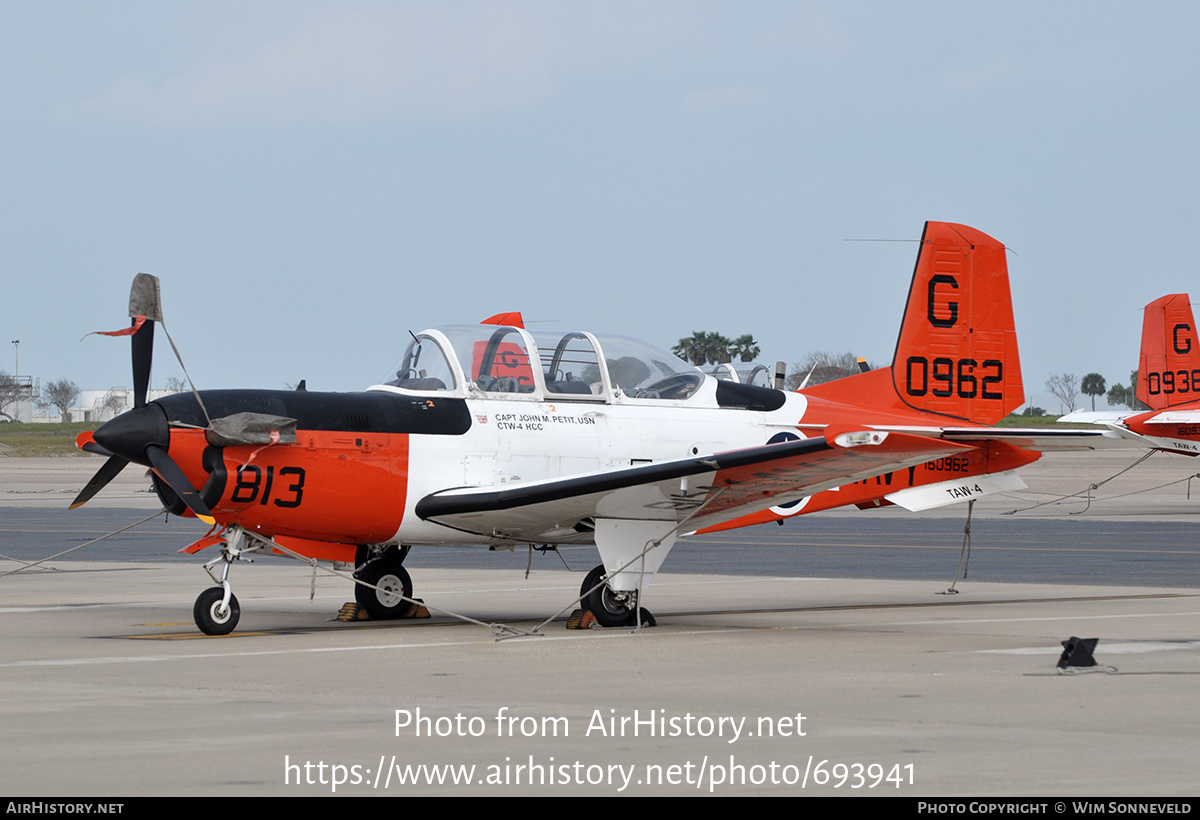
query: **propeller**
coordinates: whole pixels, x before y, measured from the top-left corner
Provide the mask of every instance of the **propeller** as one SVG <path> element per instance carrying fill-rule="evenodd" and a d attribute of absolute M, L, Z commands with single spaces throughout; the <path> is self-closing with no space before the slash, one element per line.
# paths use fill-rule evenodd
<path fill-rule="evenodd" d="M 155 471 L 199 519 L 210 525 L 215 524 L 215 519 L 200 495 L 179 467 L 170 457 L 164 448 L 153 444 L 146 447 L 145 451 Z"/>
<path fill-rule="evenodd" d="M 111 455 L 74 500 L 68 509 L 76 509 L 84 504 L 93 497 L 117 475 L 130 462 L 121 456 Z"/>
<path fill-rule="evenodd" d="M 146 404 L 153 354 L 154 324 L 163 322 L 158 278 L 140 272 L 134 279 L 130 294 L 129 313 L 132 321 L 129 329 L 101 333 L 101 335 L 131 335 L 134 408 L 107 422 L 93 433 L 81 435 L 76 443 L 85 451 L 109 456 L 107 460 L 70 505 L 71 510 L 82 506 L 113 479 L 131 461 L 150 466 L 200 520 L 212 525 L 216 522 L 207 506 L 181 469 L 168 454 L 170 431 L 166 416 L 159 407 Z"/>

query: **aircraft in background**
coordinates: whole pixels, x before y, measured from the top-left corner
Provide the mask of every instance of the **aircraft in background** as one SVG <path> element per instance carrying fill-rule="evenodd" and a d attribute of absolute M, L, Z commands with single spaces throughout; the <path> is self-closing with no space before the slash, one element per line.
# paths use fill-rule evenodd
<path fill-rule="evenodd" d="M 784 362 L 778 362 L 773 370 L 764 364 L 756 362 L 725 362 L 705 368 L 701 371 L 718 379 L 764 387 L 773 387 L 782 388 L 785 375 L 785 366 Z"/>
<path fill-rule="evenodd" d="M 1168 294 L 1145 306 L 1136 392 L 1137 399 L 1149 407 L 1149 411 L 1126 410 L 1080 411 L 1061 417 L 1059 422 L 1088 422 L 1108 427 L 1146 448 L 1195 455 L 1200 454 L 1200 345 L 1188 294 Z"/>
<path fill-rule="evenodd" d="M 413 545 L 596 544 L 603 563 L 587 574 L 580 596 L 602 625 L 633 624 L 646 588 L 679 536 L 739 527 L 848 504 L 923 509 L 1025 486 L 1013 470 L 1054 449 L 1091 449 L 1125 442 L 1107 430 L 1026 430 L 990 427 L 1024 402 L 1004 245 L 966 225 L 930 222 L 925 227 L 892 366 L 794 392 L 713 378 L 654 345 L 615 335 L 528 331 L 518 314 L 502 314 L 480 323 L 414 333 L 401 361 L 377 384 L 360 393 L 263 390 L 205 390 L 146 402 L 155 324 L 162 319 L 157 279 L 140 273 L 130 298 L 132 338 L 135 408 L 79 439 L 80 447 L 108 459 L 72 506 L 84 504 L 130 461 L 150 468 L 154 487 L 168 512 L 214 522 L 214 529 L 187 550 L 218 546 L 221 554 L 206 566 L 215 583 L 196 600 L 194 619 L 206 634 L 228 634 L 241 612 L 229 581 L 229 567 L 242 556 L 261 551 L 354 564 L 357 600 L 379 619 L 406 613 L 414 590 L 403 561 Z M 854 296 L 840 308 L 852 319 Z"/>

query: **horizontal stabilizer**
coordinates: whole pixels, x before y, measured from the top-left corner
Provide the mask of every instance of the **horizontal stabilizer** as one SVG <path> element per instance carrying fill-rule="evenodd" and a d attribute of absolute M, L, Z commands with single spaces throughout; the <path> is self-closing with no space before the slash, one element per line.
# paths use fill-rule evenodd
<path fill-rule="evenodd" d="M 1134 446 L 1109 429 L 1047 428 L 943 428 L 942 432 L 945 439 L 964 443 L 985 440 L 1004 441 L 1026 449 L 1042 452 L 1062 452 L 1113 449 L 1129 449 Z"/>
<path fill-rule="evenodd" d="M 1128 410 L 1110 410 L 1101 411 L 1083 410 L 1074 411 L 1058 418 L 1055 423 L 1115 424 L 1142 411 Z"/>
<path fill-rule="evenodd" d="M 1176 408 L 1163 411 L 1147 418 L 1140 419 L 1143 423 L 1158 424 L 1200 424 L 1200 408 L 1190 408 L 1176 407 Z"/>

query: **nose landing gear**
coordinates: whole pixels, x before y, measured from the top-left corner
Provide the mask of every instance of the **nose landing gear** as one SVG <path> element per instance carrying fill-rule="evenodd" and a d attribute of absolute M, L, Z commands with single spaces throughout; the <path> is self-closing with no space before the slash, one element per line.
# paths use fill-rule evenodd
<path fill-rule="evenodd" d="M 240 547 L 244 533 L 240 527 L 234 526 L 224 542 L 219 556 L 203 567 L 217 586 L 206 588 L 197 598 L 193 608 L 193 617 L 198 628 L 204 633 L 211 636 L 227 635 L 235 629 L 240 619 L 240 606 L 228 580 L 229 569 L 233 561 L 241 557 L 243 551 Z M 213 568 L 219 562 L 222 566 L 220 578 L 213 574 Z"/>

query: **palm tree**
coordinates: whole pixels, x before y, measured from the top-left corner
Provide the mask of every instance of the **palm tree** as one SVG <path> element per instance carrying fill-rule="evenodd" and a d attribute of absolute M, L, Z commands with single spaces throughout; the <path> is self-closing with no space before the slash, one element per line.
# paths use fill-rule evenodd
<path fill-rule="evenodd" d="M 1104 395 L 1106 391 L 1106 381 L 1102 375 L 1093 372 L 1085 375 L 1082 379 L 1080 389 L 1082 393 L 1091 397 L 1091 410 L 1095 411 L 1095 402 L 1096 396 Z"/>
<path fill-rule="evenodd" d="M 707 333 L 696 331 L 689 337 L 681 339 L 672 349 L 673 353 L 686 361 L 693 364 L 700 365 L 705 363 L 707 356 Z"/>
<path fill-rule="evenodd" d="M 731 348 L 736 344 L 717 332 L 706 332 L 696 331 L 689 337 L 682 339 L 672 348 L 672 352 L 676 355 L 695 365 L 716 364 L 728 362 L 733 358 Z M 752 341 L 752 337 L 740 337 Z"/>
<path fill-rule="evenodd" d="M 733 356 L 737 356 L 742 362 L 749 362 L 754 360 L 760 353 L 760 348 L 751 334 L 745 334 L 734 339 L 730 347 L 729 351 Z"/>
<path fill-rule="evenodd" d="M 721 334 L 716 332 L 705 334 L 706 338 L 706 363 L 711 364 L 722 364 L 730 361 L 732 357 L 730 349 L 732 342 Z"/>

